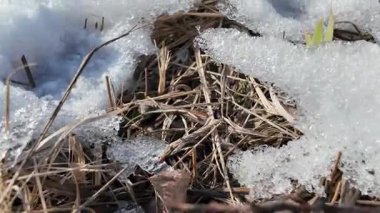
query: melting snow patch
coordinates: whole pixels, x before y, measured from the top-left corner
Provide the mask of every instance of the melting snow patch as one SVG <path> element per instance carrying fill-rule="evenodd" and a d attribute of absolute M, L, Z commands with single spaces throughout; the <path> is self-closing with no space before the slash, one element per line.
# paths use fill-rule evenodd
<path fill-rule="evenodd" d="M 376 0 L 368 0 L 364 1 L 352 0 L 333 1 L 327 0 L 251 0 L 225 0 L 218 4 L 221 11 L 230 18 L 238 21 L 244 24 L 252 30 L 257 31 L 265 35 L 273 35 L 279 37 L 285 36 L 290 39 L 301 40 L 305 31 L 311 31 L 317 20 L 324 17 L 328 17 L 331 6 L 335 15 L 342 16 L 344 21 L 351 21 L 366 29 L 375 28 L 380 30 L 379 19 L 374 19 L 374 15 L 380 16 L 380 3 Z"/>
<path fill-rule="evenodd" d="M 193 5 L 193 1 L 183 0 L 169 0 L 159 1 L 153 0 L 131 1 L 92 1 L 80 0 L 58 1 L 48 0 L 44 1 L 30 0 L 10 1 L 0 0 L 0 101 L 3 105 L 0 109 L 0 154 L 11 148 L 19 150 L 31 139 L 38 135 L 57 104 L 59 99 L 75 73 L 83 58 L 92 48 L 127 31 L 142 20 L 146 23 L 151 23 L 158 15 L 180 11 L 187 11 Z M 150 39 L 151 28 L 147 27 L 134 32 L 129 36 L 97 52 L 80 78 L 56 120 L 54 130 L 77 119 L 104 112 L 107 103 L 106 98 L 105 76 L 109 76 L 112 80 L 116 93 L 131 86 L 132 71 L 135 67 L 137 57 L 142 54 L 151 54 L 155 49 Z M 24 54 L 30 64 L 37 64 L 31 68 L 37 86 L 29 91 L 21 87 L 12 84 L 10 91 L 10 124 L 11 130 L 9 134 L 4 130 L 5 126 L 4 118 L 5 88 L 3 81 L 11 72 L 21 65 L 20 58 Z M 93 133 L 88 135 L 110 134 L 109 130 L 114 130 L 115 126 L 110 127 L 111 121 L 105 121 L 101 124 L 93 125 L 85 130 Z M 12 76 L 12 80 L 26 82 L 25 74 L 22 69 Z M 95 22 L 101 23 L 101 17 L 105 18 L 105 27 L 103 31 L 95 30 Z M 87 17 L 87 28 L 84 30 L 84 22 Z"/>
<path fill-rule="evenodd" d="M 229 159 L 229 167 L 231 171 L 240 182 L 253 188 L 252 195 L 256 197 L 266 197 L 279 193 L 285 193 L 292 189 L 291 180 L 296 180 L 301 184 L 305 185 L 311 190 L 318 190 L 319 179 L 327 175 L 339 151 L 343 152 L 342 160 L 344 176 L 348 179 L 364 193 L 372 195 L 380 195 L 380 169 L 378 165 L 380 158 L 380 133 L 379 129 L 380 111 L 380 96 L 378 89 L 380 82 L 380 47 L 375 44 L 365 42 L 345 43 L 336 42 L 327 44 L 314 49 L 307 49 L 302 45 L 294 45 L 281 39 L 272 37 L 251 37 L 236 30 L 224 29 L 211 29 L 206 31 L 197 39 L 198 43 L 206 52 L 219 62 L 233 65 L 244 73 L 258 78 L 263 81 L 274 82 L 276 86 L 283 89 L 295 99 L 302 115 L 298 118 L 297 125 L 304 133 L 303 137 L 297 141 L 293 141 L 280 149 L 262 147 L 257 150 L 238 153 Z"/>
<path fill-rule="evenodd" d="M 167 146 L 164 141 L 148 137 L 137 137 L 137 138 L 121 141 L 116 142 L 111 144 L 107 151 L 107 155 L 110 159 L 117 160 L 122 166 L 127 168 L 126 171 L 127 176 L 133 172 L 136 165 L 138 165 L 145 170 L 151 173 L 156 173 L 170 167 L 164 162 L 159 164 L 159 156 L 163 153 Z"/>

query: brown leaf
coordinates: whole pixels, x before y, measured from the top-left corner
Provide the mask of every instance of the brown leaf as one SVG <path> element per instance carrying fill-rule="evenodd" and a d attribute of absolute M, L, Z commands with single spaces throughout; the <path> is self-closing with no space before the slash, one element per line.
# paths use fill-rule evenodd
<path fill-rule="evenodd" d="M 153 186 L 156 192 L 156 194 L 161 200 L 165 209 L 171 208 L 175 204 L 182 203 L 186 203 L 186 197 L 187 189 L 189 185 L 191 177 L 187 172 L 183 171 L 164 171 L 149 178 L 149 179 Z"/>

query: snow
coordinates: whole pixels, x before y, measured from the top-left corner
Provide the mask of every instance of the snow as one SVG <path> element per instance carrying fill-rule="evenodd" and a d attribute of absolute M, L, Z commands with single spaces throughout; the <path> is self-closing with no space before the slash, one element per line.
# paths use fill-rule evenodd
<path fill-rule="evenodd" d="M 229 159 L 230 172 L 242 183 L 252 188 L 252 197 L 269 197 L 276 194 L 289 192 L 292 188 L 291 180 L 297 180 L 299 184 L 306 185 L 309 190 L 320 191 L 319 179 L 328 175 L 338 152 L 342 150 L 343 156 L 342 161 L 343 165 L 344 177 L 348 179 L 365 194 L 380 195 L 380 168 L 378 167 L 380 146 L 380 135 L 378 122 L 380 118 L 380 95 L 377 91 L 380 84 L 380 47 L 376 44 L 361 41 L 352 43 L 335 42 L 323 45 L 314 49 L 307 49 L 302 45 L 294 45 L 285 40 L 268 35 L 263 37 L 252 37 L 236 30 L 228 29 L 211 29 L 204 31 L 196 41 L 199 45 L 218 62 L 232 65 L 242 72 L 254 76 L 261 80 L 274 83 L 278 87 L 286 91 L 296 102 L 301 114 L 296 124 L 304 133 L 304 137 L 281 148 L 261 147 L 255 150 L 238 153 Z"/>
<path fill-rule="evenodd" d="M 253 31 L 257 31 L 265 35 L 272 35 L 278 37 L 283 37 L 284 31 L 286 38 L 294 40 L 302 40 L 303 32 L 310 32 L 318 19 L 328 17 L 331 7 L 335 15 L 342 18 L 342 20 L 349 21 L 356 23 L 361 27 L 366 30 L 375 28 L 379 31 L 380 27 L 375 19 L 375 13 L 379 18 L 380 12 L 380 5 L 378 0 L 367 0 L 365 1 L 351 0 L 284 0 L 280 1 L 276 0 L 253 0 L 249 1 L 243 0 L 223 0 L 218 6 L 221 11 L 230 18 L 244 24 Z M 379 39 L 380 34 L 375 34 Z"/>
<path fill-rule="evenodd" d="M 160 163 L 159 158 L 164 151 L 167 147 L 167 145 L 164 141 L 149 137 L 138 136 L 138 137 L 122 141 L 117 142 L 110 144 L 110 146 L 107 150 L 107 155 L 110 159 L 117 160 L 123 167 L 127 167 L 125 174 L 127 174 L 127 176 L 133 172 L 134 172 L 135 166 L 138 165 L 143 169 L 148 172 L 153 173 L 157 173 L 165 169 L 171 168 L 164 162 Z"/>
<path fill-rule="evenodd" d="M 161 1 L 153 0 L 131 1 L 99 1 L 74 0 L 60 1 L 46 0 L 42 1 L 36 0 L 0 0 L 0 101 L 1 105 L 0 110 L 0 153 L 13 148 L 15 157 L 29 140 L 38 136 L 84 57 L 91 49 L 105 41 L 125 33 L 136 24 L 142 25 L 152 23 L 157 16 L 163 14 L 189 10 L 194 2 L 186 0 L 169 0 Z M 133 85 L 132 73 L 136 65 L 136 60 L 139 55 L 153 53 L 155 49 L 150 37 L 151 27 L 148 26 L 132 33 L 128 36 L 96 53 L 77 83 L 55 122 L 52 131 L 81 118 L 104 113 L 107 106 L 105 76 L 110 76 L 116 91 L 120 91 Z M 21 66 L 21 55 L 26 55 L 29 64 L 35 64 L 31 69 L 37 86 L 31 90 L 12 84 L 10 91 L 11 97 L 10 106 L 10 133 L 6 132 L 4 119 L 5 107 L 5 90 L 4 79 L 12 72 Z M 105 135 L 114 134 L 118 123 L 113 118 L 100 121 L 95 125 L 88 125 L 76 131 L 82 132 L 84 138 L 90 135 Z M 11 79 L 27 83 L 24 71 L 20 68 Z M 101 32 L 95 29 L 95 21 L 100 23 L 101 17 L 105 17 L 105 29 Z M 88 17 L 88 27 L 84 30 L 84 21 Z"/>

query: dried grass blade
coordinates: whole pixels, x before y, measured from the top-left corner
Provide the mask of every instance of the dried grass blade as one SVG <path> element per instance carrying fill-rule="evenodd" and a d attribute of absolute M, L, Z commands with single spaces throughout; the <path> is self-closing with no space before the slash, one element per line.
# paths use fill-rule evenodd
<path fill-rule="evenodd" d="M 169 66 L 171 55 L 170 57 L 170 53 L 167 47 L 165 46 L 161 48 L 157 56 L 158 65 L 159 73 L 159 81 L 158 94 L 160 95 L 164 93 L 165 92 L 166 76 L 167 71 Z"/>
<path fill-rule="evenodd" d="M 26 58 L 25 55 L 22 55 L 21 59 L 26 75 L 28 79 L 30 88 L 33 89 L 36 85 L 30 69 Z"/>
<path fill-rule="evenodd" d="M 10 129 L 10 124 L 9 126 L 10 120 L 10 88 L 10 83 L 12 82 L 11 77 L 18 72 L 23 69 L 27 69 L 23 66 L 21 66 L 16 69 L 9 74 L 6 79 L 6 91 L 5 96 L 6 94 L 5 101 L 5 129 L 8 133 Z M 35 64 L 29 64 L 28 67 L 35 66 L 37 65 Z"/>
<path fill-rule="evenodd" d="M 111 110 L 115 109 L 116 105 L 115 100 L 114 93 L 112 92 L 110 79 L 109 76 L 107 76 L 105 77 L 106 81 L 107 95 L 108 95 L 109 105 Z"/>
<path fill-rule="evenodd" d="M 289 123 L 293 123 L 295 122 L 295 118 L 289 113 L 286 110 L 280 102 L 276 94 L 274 93 L 273 88 L 271 88 L 269 89 L 271 100 L 272 98 L 273 104 L 278 115 L 280 115 L 286 119 Z"/>
<path fill-rule="evenodd" d="M 36 183 L 39 196 L 43 209 L 43 211 L 44 213 L 47 212 L 47 203 L 46 205 L 45 197 L 43 193 L 43 189 L 40 178 L 39 176 L 35 176 Z M 37 163 L 34 159 L 34 168 L 36 172 L 37 174 L 38 172 Z"/>

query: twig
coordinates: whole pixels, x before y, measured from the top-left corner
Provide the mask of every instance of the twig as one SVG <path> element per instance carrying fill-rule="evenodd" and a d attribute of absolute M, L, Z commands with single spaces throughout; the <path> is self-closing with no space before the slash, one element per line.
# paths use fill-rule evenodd
<path fill-rule="evenodd" d="M 330 178 L 331 178 L 331 181 L 333 181 L 336 174 L 339 168 L 340 160 L 341 160 L 342 152 L 339 151 L 336 158 L 333 169 L 332 170 Z"/>
<path fill-rule="evenodd" d="M 9 132 L 10 113 L 10 80 L 8 77 L 6 84 L 6 89 L 5 106 L 5 128 L 6 132 Z"/>
<path fill-rule="evenodd" d="M 338 199 L 339 194 L 340 192 L 340 190 L 342 183 L 343 182 L 339 181 L 335 189 L 335 190 L 334 194 L 330 202 L 331 204 L 335 203 Z"/>
<path fill-rule="evenodd" d="M 181 212 L 195 213 L 202 212 L 213 212 L 238 213 L 238 212 L 243 213 L 248 213 L 252 212 L 250 206 L 246 205 L 228 205 L 216 203 L 206 204 L 195 204 L 177 203 L 173 203 L 170 207 L 171 209 L 180 211 Z"/>
<path fill-rule="evenodd" d="M 101 22 L 100 28 L 100 32 L 102 32 L 104 28 L 104 21 L 105 21 L 104 17 L 102 17 Z"/>
<path fill-rule="evenodd" d="M 31 72 L 26 58 L 24 55 L 22 55 L 21 60 L 23 64 L 29 83 L 31 89 L 35 88 L 36 85 Z"/>
<path fill-rule="evenodd" d="M 186 13 L 183 15 L 190 16 L 204 17 L 209 18 L 221 18 L 226 17 L 223 14 L 219 13 L 209 13 L 201 12 L 203 13 L 192 12 L 188 12 L 190 13 Z"/>
<path fill-rule="evenodd" d="M 196 179 L 197 173 L 197 154 L 196 149 L 194 146 L 191 150 L 192 156 L 192 182 Z"/>
<path fill-rule="evenodd" d="M 85 18 L 84 27 L 82 28 L 87 29 L 87 26 L 88 18 Z"/>
<path fill-rule="evenodd" d="M 110 79 L 108 75 L 106 77 L 105 75 L 106 81 L 107 94 L 108 96 L 110 109 L 113 110 L 115 107 L 115 103 L 113 93 L 111 91 Z"/>
<path fill-rule="evenodd" d="M 145 80 L 144 78 L 145 83 L 144 81 L 145 85 L 145 89 L 144 96 L 146 98 L 148 95 L 149 88 L 148 85 L 148 71 L 146 67 L 144 70 Z"/>

